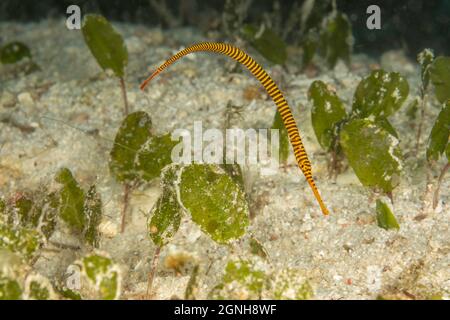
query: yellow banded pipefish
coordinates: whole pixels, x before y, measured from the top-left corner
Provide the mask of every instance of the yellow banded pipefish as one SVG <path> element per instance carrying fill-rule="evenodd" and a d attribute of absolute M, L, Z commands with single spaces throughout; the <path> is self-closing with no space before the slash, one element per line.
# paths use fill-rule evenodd
<path fill-rule="evenodd" d="M 298 166 L 302 171 L 314 194 L 321 208 L 323 214 L 327 215 L 329 212 L 324 203 L 315 184 L 311 170 L 311 165 L 301 139 L 297 126 L 287 102 L 276 84 L 267 73 L 255 60 L 240 49 L 229 44 L 221 43 L 204 42 L 190 46 L 180 51 L 170 58 L 156 69 L 140 86 L 141 90 L 145 88 L 149 82 L 167 67 L 189 53 L 204 51 L 205 52 L 213 52 L 223 54 L 239 62 L 245 66 L 261 83 L 276 105 L 287 130 L 290 141 L 294 151 L 295 156 Z"/>

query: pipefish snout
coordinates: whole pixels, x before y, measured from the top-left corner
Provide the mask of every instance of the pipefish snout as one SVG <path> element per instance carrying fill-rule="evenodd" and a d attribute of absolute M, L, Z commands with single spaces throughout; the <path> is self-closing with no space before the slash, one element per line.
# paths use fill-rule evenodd
<path fill-rule="evenodd" d="M 329 212 L 322 199 L 312 176 L 311 165 L 303 144 L 294 118 L 286 100 L 278 87 L 265 70 L 251 57 L 242 50 L 229 44 L 221 43 L 204 42 L 190 46 L 180 51 L 171 57 L 161 65 L 140 85 L 140 89 L 144 90 L 148 83 L 166 68 L 184 56 L 191 53 L 198 52 L 213 52 L 223 54 L 241 63 L 259 80 L 276 105 L 286 128 L 295 156 L 298 166 L 303 173 L 317 200 L 324 215 L 328 215 Z"/>

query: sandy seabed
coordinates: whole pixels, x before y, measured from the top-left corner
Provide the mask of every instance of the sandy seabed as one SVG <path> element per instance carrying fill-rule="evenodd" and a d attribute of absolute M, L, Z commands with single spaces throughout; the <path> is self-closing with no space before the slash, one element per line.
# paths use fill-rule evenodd
<path fill-rule="evenodd" d="M 392 295 L 403 298 L 424 298 L 438 293 L 448 298 L 450 291 L 450 195 L 448 178 L 442 183 L 439 207 L 432 211 L 430 200 L 433 186 L 427 186 L 427 171 L 423 141 L 419 154 L 414 153 L 416 125 L 406 115 L 406 105 L 417 96 L 420 72 L 416 63 L 407 59 L 399 52 L 388 52 L 378 60 L 355 54 L 350 67 L 339 63 L 334 70 L 321 70 L 315 75 L 302 73 L 299 66 L 301 57 L 295 48 L 291 48 L 286 68 L 268 65 L 263 58 L 250 49 L 249 53 L 262 63 L 279 85 L 293 110 L 312 164 L 317 184 L 331 212 L 330 216 L 322 216 L 313 196 L 292 155 L 287 168 L 272 176 L 261 176 L 256 168 L 245 168 L 245 176 L 255 214 L 247 235 L 229 246 L 222 246 L 215 243 L 185 215 L 180 229 L 168 246 L 162 250 L 154 287 L 157 298 L 183 297 L 192 264 L 199 264 L 201 268 L 198 298 L 203 298 L 219 282 L 227 261 L 233 258 L 249 256 L 248 239 L 251 235 L 260 241 L 268 252 L 273 269 L 295 269 L 309 278 L 316 299 L 372 299 L 380 295 Z M 0 191 L 5 196 L 51 184 L 58 168 L 68 167 L 83 185 L 96 183 L 104 204 L 100 250 L 107 252 L 120 265 L 122 272 L 122 298 L 139 298 L 145 294 L 147 276 L 155 247 L 149 238 L 146 223 L 149 212 L 161 192 L 158 181 L 133 192 L 125 233 L 119 233 L 123 189 L 110 175 L 108 165 L 111 143 L 122 119 L 123 103 L 118 80 L 101 71 L 84 42 L 80 32 L 67 30 L 63 21 L 53 20 L 32 24 L 0 23 L 0 32 L 3 42 L 18 40 L 30 46 L 35 61 L 43 70 L 26 76 L 17 75 L 10 66 L 0 66 L 0 115 L 31 128 L 24 131 L 6 121 L 0 122 Z M 276 107 L 262 89 L 251 95 L 260 84 L 246 72 L 234 72 L 234 63 L 227 58 L 211 54 L 195 54 L 172 66 L 143 93 L 138 85 L 154 68 L 179 49 L 195 42 L 213 40 L 192 29 L 163 30 L 115 23 L 117 30 L 124 36 L 129 53 L 126 81 L 129 104 L 133 111 L 141 110 L 149 112 L 156 132 L 163 133 L 179 128 L 191 129 L 195 121 L 203 121 L 203 127 L 222 128 L 227 102 L 243 107 L 242 118 L 235 119 L 234 125 L 243 128 L 268 128 L 271 124 Z M 333 86 L 349 109 L 357 83 L 378 64 L 387 69 L 401 72 L 408 79 L 411 89 L 407 102 L 391 120 L 398 132 L 405 157 L 400 185 L 394 191 L 394 211 L 401 227 L 399 231 L 387 231 L 377 226 L 375 214 L 375 196 L 361 185 L 350 168 L 333 181 L 327 177 L 327 154 L 320 149 L 312 129 L 306 90 L 313 81 L 319 79 Z M 35 269 L 50 279 L 58 277 L 84 252 L 62 248 L 57 252 L 44 252 L 35 264 Z M 426 139 L 439 109 L 430 105 L 427 110 L 422 140 Z M 77 240 L 57 231 L 52 240 L 77 245 Z M 179 257 L 189 262 L 175 273 L 169 262 Z M 437 170 L 432 172 L 430 181 L 436 181 Z"/>

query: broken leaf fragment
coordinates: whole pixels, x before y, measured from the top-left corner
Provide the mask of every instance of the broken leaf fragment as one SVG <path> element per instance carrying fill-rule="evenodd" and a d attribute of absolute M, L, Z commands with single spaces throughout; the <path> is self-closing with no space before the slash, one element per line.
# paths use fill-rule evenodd
<path fill-rule="evenodd" d="M 20 61 L 25 58 L 29 58 L 30 59 L 32 58 L 30 50 L 26 45 L 21 42 L 20 42 L 14 41 L 16 42 L 11 42 L 5 45 L 0 48 L 0 62 L 3 64 L 12 64 Z"/>
<path fill-rule="evenodd" d="M 386 193 L 390 193 L 399 183 L 399 178 L 402 167 L 401 160 L 401 152 L 398 145 L 399 141 L 384 129 L 378 126 L 373 122 L 367 119 L 355 119 L 346 124 L 341 130 L 340 143 L 347 158 L 350 164 L 361 183 L 365 186 L 380 189 Z"/>
<path fill-rule="evenodd" d="M 131 182 L 137 178 L 137 174 L 135 166 L 135 160 L 138 152 L 146 141 L 150 139 L 151 135 L 150 131 L 152 127 L 150 116 L 145 112 L 139 111 L 130 114 L 124 119 L 116 135 L 113 147 L 110 153 L 110 158 L 109 167 L 111 172 L 118 182 Z"/>
<path fill-rule="evenodd" d="M 446 150 L 448 143 L 449 145 L 450 131 L 450 99 L 443 106 L 430 133 L 428 145 L 426 153 L 427 159 L 429 161 L 437 161 L 442 155 Z"/>
<path fill-rule="evenodd" d="M 84 209 L 85 193 L 74 178 L 70 170 L 66 168 L 62 168 L 57 172 L 55 180 L 63 186 L 59 193 L 60 199 L 59 213 L 61 218 L 65 221 L 72 231 L 78 233 L 82 233 L 86 224 Z"/>
<path fill-rule="evenodd" d="M 352 111 L 355 116 L 362 118 L 373 116 L 377 118 L 381 116 L 386 118 L 398 110 L 406 99 L 409 93 L 409 86 L 407 81 L 399 73 L 393 72 L 387 72 L 383 70 L 375 70 L 367 77 L 362 80 L 358 85 L 354 95 Z"/>
<path fill-rule="evenodd" d="M 309 88 L 308 95 L 310 101 L 312 101 L 311 116 L 313 128 L 320 145 L 327 151 L 331 149 L 333 145 L 333 141 L 337 138 L 337 125 L 345 119 L 347 115 L 343 104 L 335 92 L 331 91 L 323 81 L 314 81 Z"/>
<path fill-rule="evenodd" d="M 210 236 L 215 241 L 219 243 L 227 243 L 231 240 L 240 238 L 244 234 L 249 223 L 249 210 L 245 194 L 240 185 L 232 178 L 218 165 L 213 165 L 193 164 L 183 168 L 181 173 L 180 192 L 180 198 L 184 207 L 189 210 L 193 221 L 200 226 L 202 230 Z"/>
<path fill-rule="evenodd" d="M 85 41 L 91 52 L 103 70 L 111 69 L 117 77 L 123 78 L 124 74 L 124 70 L 128 60 L 128 52 L 122 37 L 112 26 L 107 20 L 106 18 L 100 15 L 89 14 L 84 17 L 84 23 L 82 27 L 82 31 Z"/>
<path fill-rule="evenodd" d="M 400 227 L 394 215 L 388 205 L 382 201 L 378 199 L 377 198 L 376 204 L 377 220 L 378 226 L 382 228 L 387 230 L 392 229 L 400 229 Z"/>
<path fill-rule="evenodd" d="M 437 98 L 439 102 L 443 103 L 450 99 L 450 57 L 438 56 L 433 62 L 429 68 L 431 82 L 433 83 L 435 89 L 435 93 Z"/>
<path fill-rule="evenodd" d="M 152 209 L 151 219 L 149 220 L 148 227 L 151 238 L 155 245 L 160 247 L 166 244 L 174 235 L 178 231 L 181 221 L 183 210 L 178 200 L 176 188 L 175 184 L 178 178 L 180 168 L 176 164 L 165 168 L 162 173 L 161 185 L 163 190 L 161 195 Z"/>

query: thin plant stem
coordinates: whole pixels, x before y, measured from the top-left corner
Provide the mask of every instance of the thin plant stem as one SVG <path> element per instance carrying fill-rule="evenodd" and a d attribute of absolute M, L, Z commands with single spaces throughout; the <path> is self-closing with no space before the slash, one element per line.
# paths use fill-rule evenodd
<path fill-rule="evenodd" d="M 161 249 L 161 246 L 158 246 L 155 250 L 152 262 L 151 269 L 148 275 L 147 290 L 146 295 L 148 300 L 149 299 L 152 297 L 152 289 L 154 278 L 158 264 L 159 257 Z"/>
<path fill-rule="evenodd" d="M 444 167 L 441 172 L 439 176 L 436 188 L 433 199 L 433 209 L 435 209 L 436 208 L 438 204 L 439 198 L 440 187 L 442 183 L 442 181 L 447 171 L 449 170 L 450 166 L 450 162 L 448 162 Z"/>
<path fill-rule="evenodd" d="M 424 121 L 425 116 L 426 100 L 426 95 L 423 91 L 423 89 L 421 89 L 421 114 L 417 132 L 416 141 L 416 155 L 419 149 L 420 141 L 422 133 L 422 129 Z"/>
<path fill-rule="evenodd" d="M 123 205 L 121 219 L 121 232 L 122 234 L 125 230 L 126 219 L 126 215 L 128 210 L 129 202 L 129 196 L 131 188 L 129 183 L 126 183 L 124 186 L 124 190 Z"/>
<path fill-rule="evenodd" d="M 124 114 L 126 117 L 129 113 L 129 108 L 127 98 L 126 87 L 125 82 L 123 77 L 120 77 L 120 85 L 124 102 Z"/>

